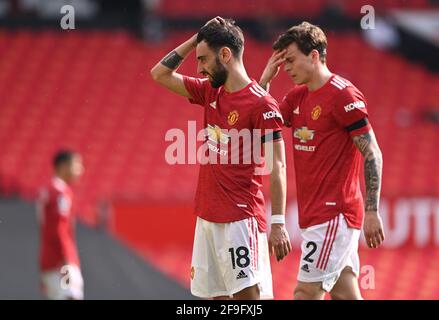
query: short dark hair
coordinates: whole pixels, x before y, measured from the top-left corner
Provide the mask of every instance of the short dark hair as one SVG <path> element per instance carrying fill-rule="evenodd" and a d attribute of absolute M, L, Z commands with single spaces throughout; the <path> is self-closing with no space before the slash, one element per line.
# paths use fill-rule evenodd
<path fill-rule="evenodd" d="M 66 163 L 70 163 L 74 157 L 78 155 L 79 154 L 71 150 L 63 149 L 58 151 L 57 151 L 53 158 L 53 165 L 56 169 L 57 168 L 61 165 Z"/>
<path fill-rule="evenodd" d="M 306 55 L 307 55 L 314 49 L 318 51 L 320 55 L 320 61 L 325 64 L 326 60 L 327 39 L 321 28 L 308 22 L 302 22 L 300 25 L 294 26 L 289 29 L 278 37 L 278 39 L 274 42 L 273 47 L 274 50 L 282 50 L 288 47 L 291 43 L 296 43 L 300 51 Z"/>
<path fill-rule="evenodd" d="M 230 19 L 224 19 L 225 23 L 212 22 L 202 27 L 199 31 L 197 37 L 197 44 L 204 40 L 208 45 L 211 48 L 217 51 L 222 47 L 229 47 L 235 57 L 239 57 L 243 49 L 244 45 L 244 38 L 242 30 L 236 25 L 234 20 Z"/>

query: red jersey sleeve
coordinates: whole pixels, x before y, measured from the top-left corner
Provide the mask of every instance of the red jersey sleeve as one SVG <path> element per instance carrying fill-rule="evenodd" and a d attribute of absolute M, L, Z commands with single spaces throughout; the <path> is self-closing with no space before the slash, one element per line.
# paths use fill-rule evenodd
<path fill-rule="evenodd" d="M 282 101 L 279 105 L 279 109 L 283 118 L 283 119 L 285 126 L 290 127 L 292 123 L 293 104 L 292 100 L 293 100 L 294 91 L 290 91 L 287 95 L 285 95 Z"/>
<path fill-rule="evenodd" d="M 192 97 L 193 98 L 188 100 L 194 104 L 198 104 L 204 106 L 207 100 L 207 96 L 209 92 L 210 84 L 207 78 L 197 78 L 185 76 L 183 76 L 183 79 L 186 90 L 189 92 Z"/>
<path fill-rule="evenodd" d="M 55 205 L 57 216 L 65 217 L 69 216 L 71 208 L 72 203 L 70 198 L 62 193 L 60 193 L 56 195 L 56 205 Z"/>
<path fill-rule="evenodd" d="M 286 94 L 281 103 L 279 108 L 283 118 L 285 126 L 291 127 L 293 123 L 293 114 L 299 114 L 299 101 L 301 100 L 304 93 L 304 86 L 295 86 Z"/>
<path fill-rule="evenodd" d="M 367 103 L 362 93 L 356 87 L 349 86 L 342 90 L 338 97 L 337 97 L 333 111 L 333 115 L 338 124 L 346 129 L 350 134 L 352 136 L 363 134 L 369 131 L 371 127 L 368 120 Z"/>
<path fill-rule="evenodd" d="M 66 195 L 62 193 L 56 194 L 55 212 L 54 223 L 55 221 L 56 238 L 59 242 L 59 246 L 61 255 L 65 263 L 69 263 L 71 259 L 71 255 L 72 247 L 76 245 L 72 243 L 71 234 L 72 222 L 70 218 L 71 212 L 71 207 L 72 203 L 71 198 Z"/>
<path fill-rule="evenodd" d="M 262 136 L 266 136 L 264 135 L 269 132 L 266 131 L 277 132 L 281 132 L 283 124 L 283 119 L 279 109 L 279 107 L 275 99 L 270 96 L 263 96 L 259 101 L 256 108 L 253 111 L 252 116 L 252 120 L 254 129 L 261 129 Z M 280 134 L 273 137 L 274 141 L 282 139 Z"/>

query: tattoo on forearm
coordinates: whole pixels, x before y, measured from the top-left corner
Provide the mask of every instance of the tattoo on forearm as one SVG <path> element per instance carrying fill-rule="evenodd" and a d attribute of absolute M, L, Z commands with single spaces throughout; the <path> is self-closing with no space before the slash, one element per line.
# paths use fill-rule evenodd
<path fill-rule="evenodd" d="M 363 155 L 365 159 L 364 163 L 364 167 L 366 190 L 365 211 L 378 211 L 378 206 L 381 186 L 382 166 L 382 159 L 380 154 L 373 151 L 372 139 L 374 139 L 370 133 L 365 134 L 354 137 L 354 142 L 357 147 Z M 375 145 L 377 143 L 373 143 Z"/>
<path fill-rule="evenodd" d="M 381 174 L 382 162 L 381 158 L 378 158 L 371 154 L 365 159 L 364 169 L 365 173 L 366 189 L 366 196 L 365 211 L 377 211 L 381 184 Z"/>
<path fill-rule="evenodd" d="M 366 157 L 367 153 L 366 155 L 367 150 L 370 145 L 371 139 L 371 135 L 369 134 L 362 134 L 364 135 L 359 135 L 354 137 L 354 142 L 357 147 L 364 157 Z"/>
<path fill-rule="evenodd" d="M 174 70 L 179 67 L 184 58 L 179 55 L 174 49 L 173 51 L 168 54 L 161 60 L 161 64 L 173 70 Z"/>

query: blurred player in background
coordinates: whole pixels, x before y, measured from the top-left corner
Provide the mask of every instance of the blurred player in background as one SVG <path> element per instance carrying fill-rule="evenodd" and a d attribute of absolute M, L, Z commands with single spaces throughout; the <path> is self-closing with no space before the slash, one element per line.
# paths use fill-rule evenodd
<path fill-rule="evenodd" d="M 256 81 L 249 78 L 243 64 L 244 39 L 241 29 L 235 25 L 234 21 L 218 17 L 208 22 L 200 31 L 170 53 L 151 70 L 152 77 L 159 83 L 175 93 L 189 98 L 190 102 L 203 106 L 207 137 L 205 142 L 211 154 L 230 156 L 230 140 L 224 130 L 237 129 L 238 131 L 259 129 L 263 132 L 257 143 L 265 142 L 263 149 L 268 150 L 268 144 L 272 147 L 272 156 L 266 155 L 267 165 L 271 167 L 270 184 L 273 217 L 269 243 L 267 243 L 264 198 L 261 190 L 262 177 L 254 173 L 257 166 L 254 161 L 250 163 L 229 164 L 201 164 L 195 203 L 195 213 L 198 217 L 196 225 L 193 250 L 191 276 L 191 294 L 204 298 L 225 299 L 229 297 L 236 299 L 273 298 L 269 250 L 276 253 L 277 260 L 284 258 L 291 250 L 288 234 L 284 225 L 284 218 L 286 201 L 285 160 L 284 144 L 281 136 L 282 120 L 276 101 L 261 88 Z M 198 72 L 208 78 L 203 79 L 188 77 L 175 72 L 185 57 L 195 49 L 198 62 Z M 240 159 L 245 155 L 240 141 L 239 149 Z"/>
<path fill-rule="evenodd" d="M 364 233 L 369 248 L 377 248 L 384 240 L 383 226 L 378 210 L 381 184 L 382 156 L 373 131 L 368 119 L 367 104 L 363 94 L 349 81 L 331 72 L 326 65 L 327 39 L 322 30 L 314 25 L 305 22 L 291 28 L 280 36 L 273 46 L 275 51 L 269 60 L 260 80 L 261 86 L 267 89 L 271 81 L 278 73 L 281 64 L 296 85 L 285 97 L 280 107 L 285 123 L 292 128 L 298 203 L 299 209 L 299 222 L 303 238 L 298 283 L 294 294 L 296 299 L 323 299 L 326 290 L 335 299 L 362 299 L 358 284 L 359 266 L 358 245 L 361 227 L 364 219 Z M 360 187 L 360 171 L 364 164 L 366 191 L 366 200 L 364 205 Z"/>
<path fill-rule="evenodd" d="M 71 186 L 83 173 L 82 157 L 77 153 L 66 150 L 61 150 L 55 155 L 53 161 L 54 169 L 55 173 L 48 187 L 42 192 L 41 199 L 40 215 L 41 237 L 40 258 L 41 284 L 43 292 L 48 299 L 64 300 L 77 299 L 83 299 L 83 281 L 80 269 L 80 265 L 75 238 L 75 219 L 72 212 L 73 194 Z"/>

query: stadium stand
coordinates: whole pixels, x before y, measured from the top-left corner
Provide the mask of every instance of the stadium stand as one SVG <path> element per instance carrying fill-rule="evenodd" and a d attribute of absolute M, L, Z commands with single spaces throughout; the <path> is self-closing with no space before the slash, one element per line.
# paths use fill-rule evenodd
<path fill-rule="evenodd" d="M 166 131 L 171 128 L 187 129 L 187 120 L 201 120 L 201 115 L 198 109 L 177 96 L 166 94 L 153 83 L 148 74 L 149 66 L 186 35 L 175 35 L 159 48 L 145 44 L 123 33 L 73 33 L 68 36 L 50 32 L 42 32 L 35 35 L 28 32 L 1 32 L 0 47 L 3 56 L 0 62 L 0 93 L 2 97 L 0 125 L 0 164 L 1 190 L 6 194 L 18 193 L 31 199 L 50 173 L 50 167 L 45 164 L 54 150 L 62 143 L 79 149 L 85 156 L 87 171 L 79 194 L 85 204 L 108 198 L 138 197 L 153 200 L 191 200 L 195 188 L 197 171 L 194 165 L 168 166 L 164 158 L 165 151 L 170 142 L 163 141 Z M 436 195 L 439 191 L 439 175 L 431 173 L 436 169 L 438 125 L 422 120 L 422 110 L 437 103 L 438 76 L 391 53 L 378 51 L 367 46 L 358 36 L 347 34 L 330 37 L 329 63 L 332 69 L 351 80 L 362 89 L 368 99 L 371 116 L 386 162 L 393 165 L 384 167 L 383 196 L 397 195 L 414 196 Z M 248 39 L 245 54 L 249 73 L 257 78 L 270 53 L 270 47 Z M 280 100 L 291 84 L 282 73 L 273 85 L 272 94 Z M 194 75 L 196 60 L 189 58 L 182 70 Z M 86 211 L 84 218 L 93 220 L 92 211 Z M 292 184 L 288 190 L 291 197 L 296 193 Z M 294 179 L 293 170 L 288 170 L 289 178 Z M 407 171 L 415 173 L 406 176 Z"/>
<path fill-rule="evenodd" d="M 307 2 L 301 1 L 277 0 L 231 1 L 200 0 L 196 1 L 190 0 L 184 0 L 176 2 L 171 0 L 162 0 L 158 6 L 158 11 L 162 16 L 179 18 L 184 17 L 207 17 L 219 15 L 229 15 L 234 17 L 243 18 L 253 17 L 259 15 L 265 16 L 272 14 L 278 17 L 308 17 L 308 19 L 318 16 L 320 12 L 329 6 L 335 6 L 353 18 L 361 15 L 359 8 L 365 4 L 364 0 L 341 1 L 325 0 L 315 0 Z M 373 6 L 382 13 L 395 8 L 414 9 L 427 9 L 433 6 L 431 2 L 427 0 L 410 0 L 406 1 L 394 0 L 372 0 L 367 2 L 368 5 Z"/>

